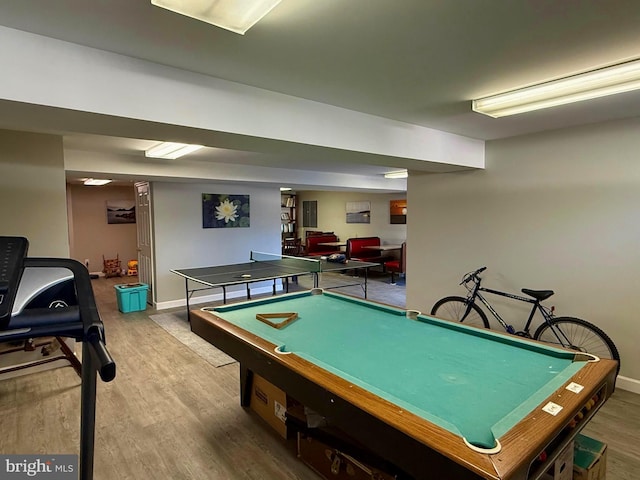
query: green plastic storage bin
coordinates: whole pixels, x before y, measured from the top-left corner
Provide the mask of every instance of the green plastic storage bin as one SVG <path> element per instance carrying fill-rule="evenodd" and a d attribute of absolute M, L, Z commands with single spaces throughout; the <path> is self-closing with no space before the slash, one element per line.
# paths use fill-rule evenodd
<path fill-rule="evenodd" d="M 132 284 L 123 284 L 113 286 L 116 290 L 118 309 L 123 313 L 127 313 L 137 311 L 142 311 L 146 310 L 147 300 L 148 285 L 141 283 L 134 283 Z"/>

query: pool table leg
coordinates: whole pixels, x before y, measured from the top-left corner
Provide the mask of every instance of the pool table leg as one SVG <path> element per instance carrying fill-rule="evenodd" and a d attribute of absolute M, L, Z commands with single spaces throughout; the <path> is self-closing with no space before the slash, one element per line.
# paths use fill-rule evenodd
<path fill-rule="evenodd" d="M 240 364 L 240 398 L 241 406 L 245 407 L 249 407 L 251 399 L 251 390 L 253 378 L 253 372 L 246 367 Z"/>
<path fill-rule="evenodd" d="M 189 289 L 189 281 L 185 276 L 185 295 L 186 301 L 187 319 L 190 324 L 190 299 L 194 292 L 190 292 Z"/>

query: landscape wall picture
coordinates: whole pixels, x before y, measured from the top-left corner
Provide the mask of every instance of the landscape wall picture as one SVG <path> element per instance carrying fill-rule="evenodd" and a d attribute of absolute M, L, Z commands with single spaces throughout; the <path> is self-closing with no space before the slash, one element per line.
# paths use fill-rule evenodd
<path fill-rule="evenodd" d="M 107 200 L 106 204 L 107 218 L 107 224 L 130 224 L 136 222 L 135 213 L 135 202 L 132 200 Z"/>

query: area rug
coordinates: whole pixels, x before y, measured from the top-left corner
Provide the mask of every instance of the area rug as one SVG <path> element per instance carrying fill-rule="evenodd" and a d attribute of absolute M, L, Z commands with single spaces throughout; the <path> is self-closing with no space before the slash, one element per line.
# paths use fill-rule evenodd
<path fill-rule="evenodd" d="M 234 363 L 236 360 L 221 351 L 191 331 L 187 318 L 186 312 L 182 313 L 167 313 L 150 315 L 149 318 L 174 337 L 179 341 L 203 358 L 213 366 L 218 367 Z"/>

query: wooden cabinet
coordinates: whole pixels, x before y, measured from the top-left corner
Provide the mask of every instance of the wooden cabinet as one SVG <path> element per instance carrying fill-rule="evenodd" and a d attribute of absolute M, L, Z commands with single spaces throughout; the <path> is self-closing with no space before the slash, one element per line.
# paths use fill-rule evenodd
<path fill-rule="evenodd" d="M 296 207 L 296 196 L 292 194 L 288 194 L 284 195 L 281 195 L 281 226 L 282 238 L 297 238 L 298 234 L 297 230 Z"/>

